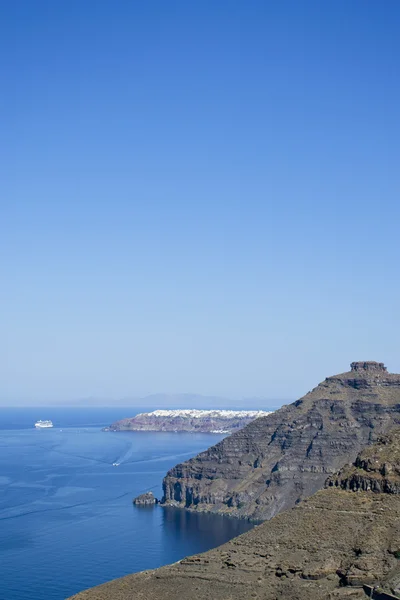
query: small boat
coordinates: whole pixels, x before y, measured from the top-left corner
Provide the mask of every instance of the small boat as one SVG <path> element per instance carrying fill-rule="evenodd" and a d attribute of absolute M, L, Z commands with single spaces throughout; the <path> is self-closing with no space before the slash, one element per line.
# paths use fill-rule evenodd
<path fill-rule="evenodd" d="M 52 428 L 53 426 L 53 424 L 51 420 L 38 420 L 35 424 L 35 428 L 41 429 L 42 428 Z"/>
<path fill-rule="evenodd" d="M 121 464 L 116 462 L 115 462 L 111 465 L 114 466 L 118 466 Z"/>

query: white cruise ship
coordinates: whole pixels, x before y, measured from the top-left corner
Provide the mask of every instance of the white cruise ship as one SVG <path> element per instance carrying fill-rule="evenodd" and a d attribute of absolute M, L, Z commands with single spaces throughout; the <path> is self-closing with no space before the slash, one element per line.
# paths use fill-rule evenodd
<path fill-rule="evenodd" d="M 53 426 L 53 424 L 51 420 L 39 420 L 35 423 L 35 427 L 38 428 L 52 428 Z"/>

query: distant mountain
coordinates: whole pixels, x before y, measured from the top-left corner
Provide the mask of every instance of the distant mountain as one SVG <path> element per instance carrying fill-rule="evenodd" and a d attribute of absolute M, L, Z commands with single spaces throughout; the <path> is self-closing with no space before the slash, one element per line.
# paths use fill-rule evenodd
<path fill-rule="evenodd" d="M 102 398 L 90 397 L 88 398 L 79 399 L 60 403 L 66 406 L 77 407 L 100 407 L 121 406 L 125 406 L 127 403 L 121 400 L 117 400 L 108 398 Z M 134 400 L 130 400 L 128 404 L 132 406 L 136 399 Z"/>
<path fill-rule="evenodd" d="M 208 396 L 192 393 L 179 393 L 175 394 L 155 393 L 144 397 L 140 399 L 141 406 L 153 406 L 156 408 L 182 408 L 211 408 L 231 406 L 234 401 L 230 399 L 216 396 Z"/>
<path fill-rule="evenodd" d="M 103 407 L 114 406 L 127 407 L 125 406 L 153 409 L 185 409 L 190 408 L 213 409 L 240 410 L 272 410 L 282 405 L 283 401 L 271 400 L 260 398 L 231 399 L 226 397 L 210 396 L 193 393 L 180 393 L 174 394 L 160 393 L 156 393 L 140 397 L 128 397 L 117 399 L 89 397 L 69 402 L 68 405 L 80 407 Z"/>

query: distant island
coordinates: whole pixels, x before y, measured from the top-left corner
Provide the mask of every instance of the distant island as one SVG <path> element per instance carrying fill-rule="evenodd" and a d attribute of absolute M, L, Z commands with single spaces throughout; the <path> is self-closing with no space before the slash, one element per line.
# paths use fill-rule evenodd
<path fill-rule="evenodd" d="M 157 410 L 147 413 L 141 413 L 133 417 L 120 420 L 115 422 L 103 430 L 108 431 L 148 431 L 171 432 L 191 432 L 225 434 L 229 434 L 242 428 L 255 419 L 269 415 L 271 411 L 208 410 L 188 409 L 180 409 L 176 410 Z"/>

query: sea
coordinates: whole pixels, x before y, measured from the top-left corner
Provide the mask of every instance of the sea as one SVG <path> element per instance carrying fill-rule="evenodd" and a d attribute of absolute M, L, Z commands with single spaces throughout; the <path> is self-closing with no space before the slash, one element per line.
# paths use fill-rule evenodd
<path fill-rule="evenodd" d="M 224 435 L 212 434 L 134 432 L 105 432 L 101 429 L 118 419 L 151 409 L 103 408 L 31 408 L 0 408 L 0 600 L 62 600 L 84 589 L 130 573 L 158 567 L 219 545 L 251 528 L 248 522 L 210 514 L 192 513 L 174 508 L 133 506 L 132 498 L 151 489 L 159 499 L 162 494 L 162 478 L 170 468 L 218 442 Z M 36 430 L 33 425 L 39 419 L 53 421 L 55 428 Z"/>

